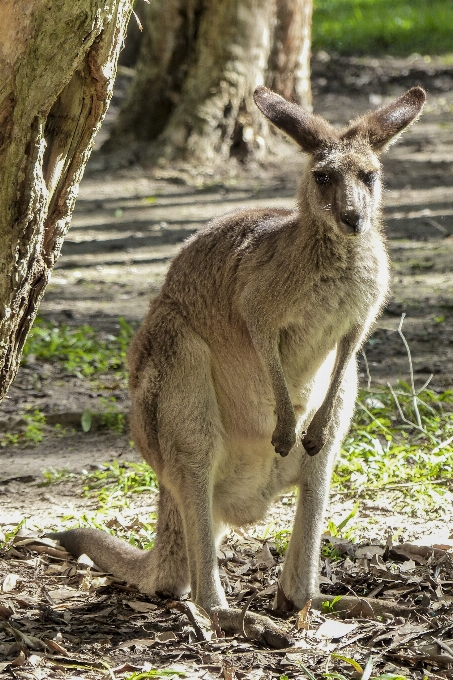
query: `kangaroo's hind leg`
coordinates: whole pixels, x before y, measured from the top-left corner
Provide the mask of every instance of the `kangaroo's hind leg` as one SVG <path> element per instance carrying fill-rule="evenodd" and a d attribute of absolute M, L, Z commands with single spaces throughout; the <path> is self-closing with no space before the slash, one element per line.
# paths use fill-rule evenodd
<path fill-rule="evenodd" d="M 190 329 L 181 327 L 178 339 L 178 349 L 163 376 L 159 394 L 158 417 L 158 439 L 163 463 L 160 477 L 177 504 L 185 534 L 190 580 L 191 598 L 209 612 L 226 606 L 227 602 L 219 578 L 216 553 L 217 533 L 219 527 L 214 526 L 212 503 L 216 467 L 224 454 L 223 443 L 223 431 L 212 374 L 210 350 L 202 339 Z"/>
<path fill-rule="evenodd" d="M 155 593 L 160 595 L 177 597 L 186 594 L 190 591 L 190 580 L 185 535 L 180 513 L 172 495 L 163 484 L 160 484 L 159 491 L 157 527 L 155 542 L 152 551 L 148 552 L 149 558 L 143 569 L 139 586 L 143 592 Z"/>

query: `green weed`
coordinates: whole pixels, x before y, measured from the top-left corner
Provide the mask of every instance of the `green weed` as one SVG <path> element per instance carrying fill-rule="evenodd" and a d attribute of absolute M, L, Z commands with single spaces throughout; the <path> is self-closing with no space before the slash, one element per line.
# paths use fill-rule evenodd
<path fill-rule="evenodd" d="M 340 536 L 343 530 L 350 521 L 352 519 L 356 516 L 359 505 L 358 501 L 354 506 L 350 513 L 337 525 L 331 520 L 329 520 L 328 525 L 328 531 L 331 536 L 335 537 Z"/>
<path fill-rule="evenodd" d="M 338 653 L 332 653 L 331 655 L 332 659 L 338 660 L 350 666 L 354 669 L 354 675 L 360 674 L 360 678 L 370 678 L 370 680 L 410 680 L 406 677 L 399 674 L 387 673 L 383 673 L 376 676 L 371 674 L 373 669 L 374 661 L 372 656 L 369 657 L 364 668 L 354 659 Z M 323 674 L 323 678 L 328 678 L 334 680 L 348 680 L 348 678 L 341 673 L 334 672 L 332 673 L 327 673 Z"/>
<path fill-rule="evenodd" d="M 51 467 L 51 468 L 41 471 L 45 481 L 41 483 L 42 486 L 57 483 L 61 481 L 71 479 L 69 478 L 74 478 L 75 475 L 65 468 L 61 469 L 56 469 Z"/>
<path fill-rule="evenodd" d="M 144 550 L 149 550 L 154 546 L 155 532 L 157 520 L 157 515 L 155 512 L 147 513 L 144 518 L 135 517 L 129 520 L 122 518 L 120 511 L 127 503 L 120 503 L 109 505 L 103 505 L 93 512 L 75 512 L 64 516 L 61 520 L 62 524 L 68 529 L 83 527 L 99 529 L 126 541 L 132 545 Z"/>
<path fill-rule="evenodd" d="M 343 555 L 335 546 L 330 543 L 327 543 L 322 545 L 321 549 L 321 553 L 322 557 L 328 558 L 332 561 L 338 561 L 343 559 Z"/>
<path fill-rule="evenodd" d="M 275 544 L 275 548 L 278 554 L 282 556 L 286 553 L 291 535 L 291 530 L 286 529 L 282 529 L 275 534 L 274 538 Z"/>
<path fill-rule="evenodd" d="M 116 403 L 116 398 L 112 396 L 108 399 L 103 397 L 100 398 L 105 410 L 101 417 L 101 421 L 102 425 L 113 431 L 120 433 L 124 432 L 125 428 L 125 417 L 123 413 L 119 412 Z"/>
<path fill-rule="evenodd" d="M 451 27 L 453 23 L 453 4 L 442 0 L 374 0 L 315 0 L 315 10 L 313 16 L 312 34 L 313 48 L 344 54 L 380 54 L 409 55 L 415 53 L 430 55 L 440 55 L 452 52 Z"/>
<path fill-rule="evenodd" d="M 0 439 L 0 447 L 4 447 L 26 443 L 39 443 L 43 438 L 44 427 L 46 422 L 46 418 L 42 412 L 37 409 L 32 412 L 28 412 L 22 415 L 16 426 L 15 431 L 5 433 Z"/>
<path fill-rule="evenodd" d="M 27 358 L 31 355 L 43 361 L 58 361 L 64 369 L 78 377 L 90 377 L 97 373 L 103 373 L 114 370 L 119 377 L 124 377 L 125 371 L 125 360 L 127 348 L 134 331 L 130 325 L 123 319 L 119 319 L 120 330 L 118 335 L 108 335 L 102 336 L 88 325 L 75 328 L 70 328 L 65 325 L 59 326 L 51 322 L 38 318 L 33 325 L 26 342 L 23 353 L 23 362 L 27 364 Z"/>
<path fill-rule="evenodd" d="M 87 495 L 95 495 L 102 505 L 103 499 L 110 499 L 130 493 L 138 493 L 151 490 L 157 490 L 158 485 L 156 475 L 150 466 L 144 462 L 137 463 L 133 462 L 121 462 L 115 460 L 111 463 L 102 465 L 100 469 L 88 472 L 84 470 L 85 482 L 84 490 Z"/>
<path fill-rule="evenodd" d="M 327 600 L 327 601 L 322 602 L 322 609 L 323 613 L 335 613 L 335 604 L 339 602 L 342 598 L 342 596 L 335 596 L 332 601 Z"/>
<path fill-rule="evenodd" d="M 406 383 L 399 383 L 398 388 L 371 393 L 367 391 L 360 394 L 358 411 L 350 433 L 343 445 L 333 476 L 333 489 L 358 493 L 363 496 L 372 495 L 379 490 L 392 490 L 411 498 L 416 505 L 422 500 L 424 504 L 433 508 L 442 504 L 442 498 L 450 494 L 449 487 L 453 473 L 453 414 L 450 409 L 453 402 L 453 392 L 449 391 L 439 394 L 426 389 L 414 398 L 413 389 Z"/>
<path fill-rule="evenodd" d="M 0 545 L 0 549 L 5 550 L 9 549 L 12 545 L 14 541 L 16 535 L 25 523 L 25 518 L 24 518 L 11 530 L 7 532 L 1 532 Z"/>

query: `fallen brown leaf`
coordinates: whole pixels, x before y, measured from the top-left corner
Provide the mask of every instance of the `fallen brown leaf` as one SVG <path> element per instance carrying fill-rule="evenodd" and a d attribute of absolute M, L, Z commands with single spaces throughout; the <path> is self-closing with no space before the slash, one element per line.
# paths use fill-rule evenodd
<path fill-rule="evenodd" d="M 267 542 L 265 542 L 261 551 L 257 556 L 257 562 L 259 566 L 263 565 L 267 568 L 271 568 L 275 565 L 275 561 L 270 551 L 269 546 Z"/>
<path fill-rule="evenodd" d="M 149 612 L 157 609 L 157 605 L 151 603 L 138 600 L 129 600 L 124 603 L 135 611 L 143 613 Z"/>
<path fill-rule="evenodd" d="M 309 628 L 310 620 L 310 616 L 309 614 L 312 602 L 311 598 L 305 605 L 298 613 L 296 623 L 297 631 L 302 629 L 306 630 Z"/>
<path fill-rule="evenodd" d="M 8 619 L 12 616 L 13 612 L 10 608 L 1 604 L 0 605 L 0 618 L 7 620 Z"/>
<path fill-rule="evenodd" d="M 17 657 L 11 662 L 11 666 L 15 667 L 19 667 L 25 664 L 26 660 L 26 658 L 25 654 L 21 649 L 21 651 Z"/>
<path fill-rule="evenodd" d="M 55 641 L 56 640 L 48 639 L 44 638 L 43 642 L 44 641 L 48 648 L 64 656 L 68 657 L 70 656 L 67 650 Z"/>

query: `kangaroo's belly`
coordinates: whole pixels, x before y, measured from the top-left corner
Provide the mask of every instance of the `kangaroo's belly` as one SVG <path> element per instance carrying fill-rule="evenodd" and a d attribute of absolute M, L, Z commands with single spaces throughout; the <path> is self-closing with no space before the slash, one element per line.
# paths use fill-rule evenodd
<path fill-rule="evenodd" d="M 268 372 L 260 358 L 255 352 L 250 351 L 245 355 L 241 353 L 219 361 L 217 356 L 213 355 L 213 379 L 223 427 L 230 440 L 269 441 L 276 426 L 276 401 Z M 323 402 L 328 389 L 335 360 L 336 348 L 330 351 L 326 349 L 319 355 L 313 356 L 311 352 L 304 353 L 285 361 L 282 356 L 282 366 L 288 390 L 298 422 L 298 426 L 302 428 Z"/>
<path fill-rule="evenodd" d="M 235 438 L 227 441 L 223 455 L 216 468 L 213 501 L 213 512 L 216 519 L 229 525 L 238 526 L 256 522 L 262 518 L 276 495 L 294 486 L 299 482 L 304 459 L 306 455 L 301 445 L 297 446 L 284 459 L 275 452 L 269 438 Z"/>

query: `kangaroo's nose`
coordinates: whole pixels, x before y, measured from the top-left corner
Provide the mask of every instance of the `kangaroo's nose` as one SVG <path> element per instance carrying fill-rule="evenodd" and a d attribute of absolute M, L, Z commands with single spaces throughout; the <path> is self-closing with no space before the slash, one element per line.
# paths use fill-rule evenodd
<path fill-rule="evenodd" d="M 341 213 L 341 220 L 351 234 L 359 234 L 363 230 L 364 224 L 364 220 L 362 215 L 357 210 L 353 209 L 348 209 Z"/>

